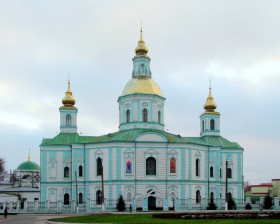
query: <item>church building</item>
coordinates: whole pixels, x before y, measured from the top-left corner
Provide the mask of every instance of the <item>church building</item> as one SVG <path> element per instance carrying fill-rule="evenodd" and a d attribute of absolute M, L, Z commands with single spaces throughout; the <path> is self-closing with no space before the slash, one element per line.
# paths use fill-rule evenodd
<path fill-rule="evenodd" d="M 40 146 L 41 184 L 41 202 L 60 202 L 66 207 L 74 203 L 82 208 L 86 206 L 90 211 L 99 210 L 103 203 L 106 210 L 115 210 L 117 198 L 122 194 L 127 206 L 131 205 L 133 210 L 140 209 L 144 211 L 157 209 L 170 210 L 205 209 L 209 200 L 213 199 L 220 209 L 224 205 L 226 192 L 236 200 L 243 200 L 243 149 L 238 143 L 229 141 L 220 135 L 220 115 L 211 92 L 211 86 L 204 106 L 204 110 L 200 116 L 200 137 L 185 137 L 165 132 L 165 99 L 160 88 L 152 78 L 148 49 L 143 39 L 141 30 L 140 39 L 135 50 L 132 75 L 127 83 L 118 99 L 119 109 L 119 131 L 99 136 L 82 136 L 77 133 L 78 122 L 78 110 L 75 106 L 75 101 L 68 80 L 68 88 L 62 101 L 63 105 L 59 108 L 60 116 L 60 133 L 52 138 L 44 138 Z"/>

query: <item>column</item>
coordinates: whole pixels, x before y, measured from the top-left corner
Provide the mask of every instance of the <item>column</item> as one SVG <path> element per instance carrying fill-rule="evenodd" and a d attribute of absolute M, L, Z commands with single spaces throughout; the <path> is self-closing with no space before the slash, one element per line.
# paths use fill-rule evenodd
<path fill-rule="evenodd" d="M 137 209 L 136 204 L 136 199 L 133 199 L 132 202 L 132 210 L 136 212 Z"/>
<path fill-rule="evenodd" d="M 143 199 L 142 210 L 144 211 L 148 211 L 148 202 L 147 198 L 145 198 Z"/>
<path fill-rule="evenodd" d="M 164 198 L 166 199 L 163 199 L 163 211 L 168 211 L 169 210 L 168 205 L 168 198 Z"/>
<path fill-rule="evenodd" d="M 49 201 L 46 201 L 46 213 L 50 212 L 49 211 Z"/>
<path fill-rule="evenodd" d="M 192 198 L 188 198 L 188 209 L 191 210 L 192 210 Z"/>
<path fill-rule="evenodd" d="M 177 197 L 174 201 L 175 205 L 174 206 L 174 210 L 177 211 L 178 211 L 178 201 Z"/>
<path fill-rule="evenodd" d="M 61 201 L 58 201 L 57 204 L 57 212 L 60 213 L 61 213 Z"/>
<path fill-rule="evenodd" d="M 208 200 L 207 198 L 204 198 L 202 199 L 203 203 L 203 209 L 206 209 L 207 208 L 207 204 Z"/>
<path fill-rule="evenodd" d="M 217 198 L 217 206 L 219 210 L 222 209 L 222 205 L 221 200 L 222 202 L 221 198 Z"/>
<path fill-rule="evenodd" d="M 87 200 L 87 205 L 86 203 L 87 208 L 87 212 L 88 214 L 91 210 L 91 203 L 90 205 L 91 202 L 89 197 Z"/>
<path fill-rule="evenodd" d="M 76 200 L 72 200 L 71 207 L 71 212 L 74 213 L 75 213 L 76 209 Z"/>

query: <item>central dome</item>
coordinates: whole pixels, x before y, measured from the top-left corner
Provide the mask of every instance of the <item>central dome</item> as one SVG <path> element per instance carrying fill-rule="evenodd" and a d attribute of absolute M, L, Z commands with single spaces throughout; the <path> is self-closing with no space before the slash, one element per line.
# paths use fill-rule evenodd
<path fill-rule="evenodd" d="M 143 78 L 131 78 L 126 85 L 122 93 L 122 96 L 136 93 L 145 94 L 155 94 L 159 96 L 163 97 L 163 95 L 159 87 L 156 82 L 149 78 L 145 78 L 141 77 Z"/>

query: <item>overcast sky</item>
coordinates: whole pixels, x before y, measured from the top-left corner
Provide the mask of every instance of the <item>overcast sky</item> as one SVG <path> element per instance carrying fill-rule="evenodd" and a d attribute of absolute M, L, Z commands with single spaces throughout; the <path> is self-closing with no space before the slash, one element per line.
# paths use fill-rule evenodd
<path fill-rule="evenodd" d="M 280 135 L 279 104 L 280 80 L 280 1 L 237 0 L 205 1 L 169 0 L 85 1 L 55 0 L 51 1 L 29 0 L 1 0 L 0 6 L 0 156 L 6 159 L 8 169 L 14 169 L 27 158 L 30 147 L 32 160 L 39 163 L 40 159 L 39 146 L 43 137 L 54 137 L 59 131 L 59 108 L 67 86 L 68 73 L 70 74 L 71 86 L 78 110 L 78 133 L 96 136 L 118 131 L 118 105 L 117 100 L 131 75 L 134 50 L 137 45 L 141 21 L 143 25 L 143 35 L 149 49 L 153 79 L 158 83 L 166 99 L 165 108 L 165 127 L 170 133 L 186 136 L 199 136 L 199 116 L 203 111 L 203 105 L 208 94 L 209 79 L 212 79 L 212 92 L 221 115 L 221 133 L 223 137 L 239 143 L 244 149 L 244 179 L 253 184 L 268 182 L 273 178 L 280 178 Z"/>

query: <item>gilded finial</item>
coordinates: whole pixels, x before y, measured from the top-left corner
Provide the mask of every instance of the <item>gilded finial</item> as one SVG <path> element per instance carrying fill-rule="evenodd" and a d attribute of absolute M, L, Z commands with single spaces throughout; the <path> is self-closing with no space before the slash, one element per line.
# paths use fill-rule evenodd
<path fill-rule="evenodd" d="M 30 162 L 31 161 L 30 152 L 30 147 L 29 149 L 28 160 L 26 161 Z"/>
<path fill-rule="evenodd" d="M 148 48 L 147 48 L 143 39 L 142 28 L 142 21 L 141 23 L 140 36 L 140 40 L 138 41 L 138 45 L 135 50 L 136 55 L 146 55 L 148 52 Z"/>
<path fill-rule="evenodd" d="M 75 104 L 75 100 L 73 96 L 72 97 L 72 92 L 70 86 L 70 79 L 68 79 L 68 85 L 66 93 L 65 91 L 65 96 L 62 100 L 62 104 L 63 102 L 64 107 L 73 107 Z"/>
<path fill-rule="evenodd" d="M 210 78 L 209 89 L 209 93 L 205 104 L 204 105 L 204 110 L 205 108 L 206 112 L 211 113 L 218 113 L 214 111 L 216 110 L 215 109 L 217 108 L 217 106 L 214 101 L 214 99 L 212 95 L 211 86 L 211 80 Z"/>

